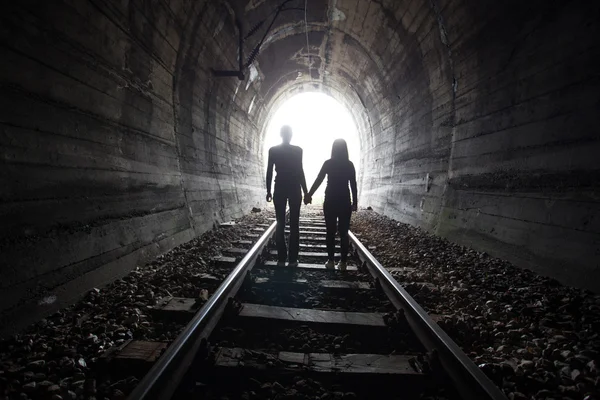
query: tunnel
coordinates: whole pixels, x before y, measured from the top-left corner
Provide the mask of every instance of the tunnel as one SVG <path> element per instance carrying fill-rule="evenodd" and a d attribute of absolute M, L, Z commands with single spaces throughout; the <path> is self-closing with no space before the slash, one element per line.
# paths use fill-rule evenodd
<path fill-rule="evenodd" d="M 582 0 L 522 1 L 458 0 L 124 0 L 3 1 L 1 14 L 0 129 L 1 168 L 0 213 L 0 301 L 3 324 L 24 325 L 71 303 L 91 288 L 99 287 L 227 221 L 266 207 L 263 151 L 269 118 L 285 101 L 300 93 L 321 92 L 339 101 L 352 116 L 360 139 L 359 206 L 396 220 L 567 284 L 595 291 L 600 290 L 599 123 L 600 88 L 599 3 Z"/>

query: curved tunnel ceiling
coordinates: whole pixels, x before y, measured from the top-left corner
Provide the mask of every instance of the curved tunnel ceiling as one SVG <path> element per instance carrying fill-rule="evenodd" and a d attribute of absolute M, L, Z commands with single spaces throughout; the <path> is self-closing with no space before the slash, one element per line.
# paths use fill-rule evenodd
<path fill-rule="evenodd" d="M 258 92 L 263 101 L 264 106 L 256 117 L 257 126 L 264 131 L 270 113 L 283 101 L 298 92 L 308 90 L 323 91 L 335 98 L 347 107 L 355 119 L 362 142 L 368 144 L 373 135 L 370 115 L 376 121 L 380 120 L 379 114 L 391 108 L 388 104 L 394 93 L 402 93 L 396 87 L 402 76 L 421 74 L 424 70 L 421 50 L 414 37 L 405 31 L 403 24 L 416 25 L 414 19 L 419 14 L 423 24 L 430 9 L 430 4 L 424 1 L 407 9 L 405 2 L 391 1 L 376 2 L 365 0 L 355 1 L 307 1 L 306 24 L 303 11 L 296 9 L 280 13 L 261 48 L 260 53 L 251 67 L 250 74 L 259 74 L 253 84 L 259 87 Z M 244 8 L 246 26 L 251 27 L 264 20 L 269 23 L 277 6 L 275 2 L 263 2 L 249 1 Z M 245 42 L 245 54 L 249 53 L 262 35 L 261 31 Z M 285 7 L 304 8 L 304 0 L 293 0 Z M 432 25 L 427 32 L 437 28 Z M 310 47 L 307 52 L 307 38 Z"/>

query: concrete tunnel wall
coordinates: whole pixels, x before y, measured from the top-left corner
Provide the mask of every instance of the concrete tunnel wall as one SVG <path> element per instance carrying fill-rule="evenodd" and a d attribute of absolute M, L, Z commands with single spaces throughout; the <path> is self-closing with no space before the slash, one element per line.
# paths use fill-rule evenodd
<path fill-rule="evenodd" d="M 309 0 L 307 15 L 310 47 L 307 52 L 303 11 L 282 12 L 244 81 L 213 77 L 209 69 L 236 69 L 237 33 L 232 20 L 233 10 L 243 11 L 247 29 L 271 14 L 276 4 L 268 1 L 112 0 L 58 0 L 50 2 L 4 2 L 0 18 L 0 150 L 2 166 L 0 177 L 0 298 L 2 321 L 26 323 L 71 301 L 88 289 L 126 274 L 130 269 L 210 229 L 214 223 L 240 216 L 264 201 L 262 146 L 268 115 L 289 96 L 304 90 L 321 90 L 344 102 L 356 119 L 362 144 L 360 204 L 390 216 L 569 283 L 600 291 L 598 177 L 600 147 L 597 110 L 599 99 L 598 5 L 584 1 L 497 2 L 476 0 Z M 247 55 L 259 39 L 252 36 L 244 46 Z"/>

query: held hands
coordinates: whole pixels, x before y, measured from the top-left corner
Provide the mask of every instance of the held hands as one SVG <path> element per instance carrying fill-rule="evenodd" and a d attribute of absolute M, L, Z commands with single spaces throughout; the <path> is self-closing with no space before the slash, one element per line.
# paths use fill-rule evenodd
<path fill-rule="evenodd" d="M 307 205 L 312 203 L 312 197 L 310 194 L 306 194 L 304 197 L 304 204 Z M 272 195 L 271 193 L 267 193 L 266 197 L 266 201 L 269 202 L 273 201 L 272 200 Z"/>

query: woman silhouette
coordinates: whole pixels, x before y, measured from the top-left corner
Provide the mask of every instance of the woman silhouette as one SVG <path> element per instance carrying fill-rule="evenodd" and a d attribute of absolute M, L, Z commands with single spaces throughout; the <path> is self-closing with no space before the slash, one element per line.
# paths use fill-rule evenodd
<path fill-rule="evenodd" d="M 346 264 L 349 247 L 348 233 L 352 211 L 357 211 L 357 195 L 356 172 L 353 164 L 349 159 L 346 141 L 342 139 L 338 139 L 333 142 L 331 158 L 324 163 L 318 176 L 305 199 L 305 204 L 311 203 L 313 195 L 322 183 L 326 174 L 328 178 L 323 209 L 326 223 L 326 241 L 328 256 L 328 260 L 325 266 L 329 269 L 334 269 L 335 240 L 336 228 L 339 233 L 341 242 L 341 259 L 337 266 L 339 270 L 346 271 Z M 352 190 L 352 203 L 350 197 L 349 184 Z"/>

